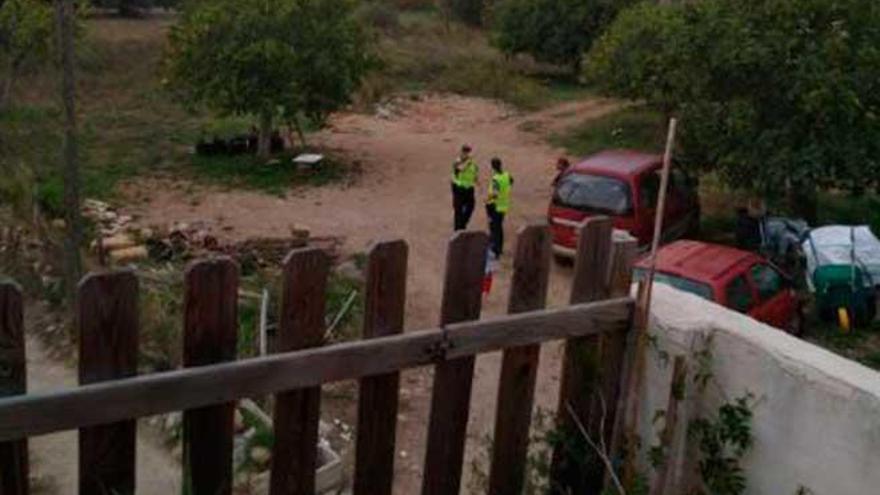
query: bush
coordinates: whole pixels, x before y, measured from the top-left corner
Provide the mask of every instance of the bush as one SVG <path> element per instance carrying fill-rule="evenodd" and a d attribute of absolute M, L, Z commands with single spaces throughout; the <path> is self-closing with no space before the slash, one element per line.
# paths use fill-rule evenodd
<path fill-rule="evenodd" d="M 440 78 L 445 89 L 456 93 L 469 94 L 505 101 L 513 104 L 518 107 L 530 109 L 536 108 L 549 97 L 546 89 L 538 83 L 524 76 L 518 74 L 513 70 L 502 60 L 481 60 L 470 58 L 463 58 L 443 72 Z"/>
<path fill-rule="evenodd" d="M 538 61 L 571 67 L 578 72 L 583 54 L 606 26 L 612 21 L 620 8 L 633 2 L 630 0 L 503 0 L 493 11 L 496 35 L 495 41 L 500 49 L 509 54 L 525 53 L 531 55 Z"/>
<path fill-rule="evenodd" d="M 359 21 L 365 26 L 379 31 L 388 35 L 394 35 L 399 32 L 401 26 L 399 12 L 397 7 L 386 0 L 375 0 L 363 3 L 359 6 L 355 14 Z"/>
<path fill-rule="evenodd" d="M 484 0 L 442 0 L 448 3 L 447 7 L 454 18 L 468 25 L 478 27 L 483 25 L 483 18 L 485 6 Z"/>

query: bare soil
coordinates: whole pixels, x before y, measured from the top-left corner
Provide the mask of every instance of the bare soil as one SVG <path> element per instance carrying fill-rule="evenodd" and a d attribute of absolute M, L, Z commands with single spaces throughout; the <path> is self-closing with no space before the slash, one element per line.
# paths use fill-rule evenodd
<path fill-rule="evenodd" d="M 292 225 L 308 227 L 315 236 L 342 236 L 345 240 L 343 250 L 349 253 L 365 251 L 376 239 L 405 238 L 410 246 L 407 310 L 407 329 L 422 329 L 438 322 L 447 242 L 453 230 L 449 179 L 452 164 L 462 143 L 472 144 L 481 168 L 481 186 L 477 197 L 484 196 L 491 156 L 499 156 L 515 178 L 512 210 L 506 222 L 508 244 L 492 293 L 484 300 L 484 316 L 505 313 L 515 232 L 525 223 L 544 221 L 556 159 L 563 152 L 545 143 L 546 135 L 591 118 L 598 118 L 618 108 L 615 102 L 597 99 L 568 103 L 545 111 L 523 115 L 489 100 L 442 95 L 433 95 L 400 100 L 381 116 L 348 113 L 334 118 L 329 128 L 313 138 L 316 142 L 362 163 L 362 175 L 351 185 L 291 190 L 284 199 L 255 192 L 218 190 L 166 179 L 141 179 L 123 186 L 133 204 L 126 209 L 144 226 L 167 225 L 173 221 L 204 222 L 231 240 L 285 234 Z M 432 381 L 430 369 L 406 372 L 402 381 L 402 403 L 399 420 L 396 493 L 408 495 L 419 491 Z M 473 389 L 468 451 L 468 460 L 484 451 L 481 440 L 491 432 L 501 353 L 479 357 Z M 558 344 L 544 347 L 536 399 L 537 407 L 554 409 L 561 353 Z M 570 268 L 556 266 L 552 275 L 550 303 L 557 306 L 566 302 Z M 470 228 L 487 229 L 486 217 L 479 203 Z"/>
<path fill-rule="evenodd" d="M 30 442 L 31 475 L 35 480 L 36 493 L 57 495 L 74 494 L 78 493 L 78 465 L 75 461 L 78 457 L 77 431 L 67 431 L 55 434 L 32 438 Z M 137 465 L 137 493 L 148 495 L 167 495 L 180 492 L 180 464 L 173 459 L 170 453 L 161 443 L 159 437 L 145 423 L 138 426 L 136 459 Z M 27 372 L 29 393 L 43 393 L 76 386 L 78 382 L 75 370 L 52 357 L 43 343 L 31 331 L 27 338 Z"/>

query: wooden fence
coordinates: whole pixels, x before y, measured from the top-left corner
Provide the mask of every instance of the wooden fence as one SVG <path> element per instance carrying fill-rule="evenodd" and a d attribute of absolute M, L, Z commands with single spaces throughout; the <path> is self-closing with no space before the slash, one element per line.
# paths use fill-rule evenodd
<path fill-rule="evenodd" d="M 138 332 L 138 279 L 130 270 L 88 275 L 80 284 L 78 305 L 80 387 L 46 394 L 27 395 L 21 293 L 13 283 L 0 283 L 0 391 L 0 471 L 0 495 L 28 494 L 27 437 L 79 428 L 79 494 L 134 494 L 136 418 L 183 410 L 183 470 L 190 494 L 206 495 L 231 494 L 234 403 L 241 398 L 275 394 L 275 438 L 271 469 L 270 494 L 314 495 L 321 384 L 346 379 L 359 379 L 358 423 L 353 487 L 355 495 L 390 495 L 393 479 L 400 370 L 434 365 L 434 380 L 422 491 L 424 495 L 459 494 L 476 354 L 504 350 L 488 493 L 512 495 L 522 493 L 540 343 L 566 339 L 558 415 L 561 425 L 582 426 L 611 445 L 624 372 L 633 311 L 628 275 L 635 245 L 611 242 L 611 221 L 600 217 L 582 224 L 569 307 L 544 310 L 551 264 L 551 238 L 547 226 L 527 226 L 518 234 L 508 315 L 479 321 L 487 237 L 484 233 L 459 232 L 449 243 L 440 326 L 434 329 L 403 333 L 408 247 L 403 241 L 381 242 L 370 251 L 367 264 L 363 340 L 322 347 L 328 260 L 320 249 L 294 250 L 285 260 L 277 355 L 236 361 L 238 267 L 227 257 L 195 262 L 185 274 L 184 370 L 137 376 Z M 599 493 L 604 473 L 574 467 L 561 450 L 554 455 L 553 482 L 564 493 Z"/>

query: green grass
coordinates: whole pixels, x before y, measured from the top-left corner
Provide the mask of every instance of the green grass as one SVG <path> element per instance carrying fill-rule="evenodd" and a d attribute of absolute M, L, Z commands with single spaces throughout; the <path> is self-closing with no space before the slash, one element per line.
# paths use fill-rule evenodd
<path fill-rule="evenodd" d="M 662 151 L 664 140 L 664 129 L 661 116 L 655 112 L 641 107 L 631 106 L 597 119 L 592 119 L 580 125 L 573 127 L 563 134 L 551 136 L 552 143 L 564 148 L 573 156 L 585 156 L 605 149 L 626 148 L 649 151 Z"/>
<path fill-rule="evenodd" d="M 507 58 L 491 45 L 487 32 L 455 23 L 447 30 L 439 13 L 433 10 L 401 12 L 397 29 L 377 36 L 378 51 L 383 62 L 382 69 L 369 77 L 357 100 L 361 103 L 372 104 L 397 91 L 413 91 L 430 90 L 497 99 L 525 110 L 533 110 L 591 95 L 589 89 L 549 69 L 524 58 Z"/>
<path fill-rule="evenodd" d="M 250 155 L 230 157 L 224 156 L 203 156 L 195 155 L 189 158 L 190 170 L 192 177 L 202 181 L 232 188 L 254 189 L 277 195 L 283 195 L 291 188 L 303 186 L 320 186 L 349 179 L 357 169 L 353 166 L 332 157 L 326 157 L 320 166 L 314 170 L 300 171 L 291 161 L 294 155 L 285 153 L 266 163 Z"/>
<path fill-rule="evenodd" d="M 807 339 L 817 345 L 876 370 L 880 371 L 880 321 L 875 321 L 869 327 L 858 328 L 846 333 L 842 333 L 835 323 L 821 321 L 811 314 L 807 322 L 808 334 Z"/>

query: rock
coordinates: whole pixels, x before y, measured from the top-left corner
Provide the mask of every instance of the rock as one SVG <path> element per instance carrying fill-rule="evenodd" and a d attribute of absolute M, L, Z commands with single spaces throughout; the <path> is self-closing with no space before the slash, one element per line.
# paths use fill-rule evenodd
<path fill-rule="evenodd" d="M 123 264 L 146 259 L 150 256 L 146 246 L 141 245 L 128 248 L 115 250 L 110 252 L 110 259 L 117 264 Z"/>
<path fill-rule="evenodd" d="M 111 252 L 114 251 L 133 247 L 137 244 L 133 238 L 125 234 L 118 234 L 102 240 L 102 245 L 105 251 Z"/>
<path fill-rule="evenodd" d="M 115 222 L 119 216 L 115 212 L 111 211 L 103 211 L 99 216 L 99 220 L 103 222 L 108 223 Z"/>
<path fill-rule="evenodd" d="M 252 461 L 256 464 L 260 466 L 264 466 L 268 464 L 271 458 L 271 451 L 267 448 L 260 446 L 256 446 L 251 448 L 250 453 L 250 457 Z"/>
<path fill-rule="evenodd" d="M 179 426 L 182 421 L 182 414 L 178 412 L 174 412 L 166 415 L 163 426 L 165 430 L 171 432 L 175 430 Z"/>
<path fill-rule="evenodd" d="M 307 226 L 296 224 L 289 226 L 289 230 L 291 237 L 299 239 L 305 239 L 307 240 L 310 236 L 310 230 Z"/>
<path fill-rule="evenodd" d="M 57 218 L 59 219 L 56 219 L 52 220 L 51 225 L 54 229 L 62 230 L 66 228 L 66 223 L 64 219 Z"/>
<path fill-rule="evenodd" d="M 154 230 L 153 229 L 148 227 L 143 227 L 145 228 L 140 229 L 138 233 L 141 239 L 146 240 L 153 239 L 156 235 Z"/>
<path fill-rule="evenodd" d="M 335 270 L 337 274 L 345 278 L 361 282 L 365 282 L 365 276 L 363 271 L 358 268 L 354 260 L 349 260 L 338 265 Z"/>

